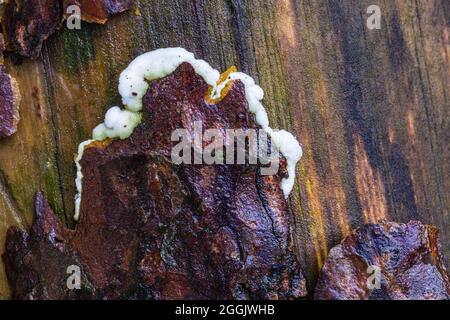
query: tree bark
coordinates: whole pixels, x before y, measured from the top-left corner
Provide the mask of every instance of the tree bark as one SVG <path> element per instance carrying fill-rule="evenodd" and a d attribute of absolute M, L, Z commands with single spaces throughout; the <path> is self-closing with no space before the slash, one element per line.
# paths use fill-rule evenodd
<path fill-rule="evenodd" d="M 21 121 L 16 135 L 0 141 L 0 247 L 2 252 L 6 229 L 11 225 L 28 227 L 34 219 L 34 194 L 39 190 L 43 191 L 54 211 L 69 225 L 73 225 L 75 185 L 75 167 L 73 159 L 79 143 L 89 138 L 94 127 L 101 122 L 108 107 L 121 103 L 117 88 L 119 74 L 135 56 L 160 47 L 181 46 L 209 62 L 217 69 L 224 70 L 233 65 L 254 77 L 266 92 L 265 103 L 273 127 L 291 131 L 303 145 L 304 156 L 297 169 L 297 182 L 289 201 L 296 218 L 296 237 L 297 249 L 310 289 L 314 287 L 318 273 L 329 250 L 354 228 L 383 219 L 404 222 L 414 219 L 435 225 L 440 229 L 444 255 L 450 263 L 449 135 L 450 57 L 450 2 L 443 0 L 379 0 L 383 22 L 379 31 L 366 28 L 367 8 L 374 2 L 367 0 L 330 1 L 272 0 L 176 0 L 170 1 L 136 0 L 136 9 L 112 18 L 104 25 L 83 23 L 81 30 L 68 30 L 64 26 L 45 43 L 40 57 L 35 61 L 24 60 L 21 65 L 13 64 L 11 55 L 6 57 L 5 64 L 10 74 L 18 81 L 21 91 Z M 10 296 L 2 266 L 0 272 L 0 299 Z"/>

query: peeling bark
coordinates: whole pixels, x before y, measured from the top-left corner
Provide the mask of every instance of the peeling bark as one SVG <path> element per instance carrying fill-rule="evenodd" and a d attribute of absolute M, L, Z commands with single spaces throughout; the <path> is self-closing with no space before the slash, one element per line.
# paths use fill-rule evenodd
<path fill-rule="evenodd" d="M 355 231 L 340 244 L 332 249 L 320 274 L 315 293 L 315 299 L 326 299 L 347 300 L 351 299 L 396 300 L 419 300 L 426 299 L 435 300 L 450 299 L 450 284 L 448 275 L 441 252 L 437 228 L 415 221 L 405 224 L 385 222 L 378 224 L 367 225 Z M 379 280 L 380 285 L 377 289 L 377 281 L 374 273 L 375 267 L 381 272 Z M 368 271 L 369 266 L 373 268 Z"/>
<path fill-rule="evenodd" d="M 119 13 L 123 12 L 131 8 L 133 4 L 133 0 L 63 0 L 64 13 L 67 18 L 67 8 L 73 5 L 77 5 L 81 10 L 81 17 L 84 21 L 103 24 L 112 16 Z"/>
<path fill-rule="evenodd" d="M 4 29 L 7 40 L 7 44 L 9 49 L 14 51 L 25 57 L 34 59 L 38 57 L 41 51 L 42 45 L 47 38 L 54 33 L 57 27 L 61 23 L 62 11 L 60 0 L 15 0 L 6 2 L 2 20 L 2 25 Z"/>
<path fill-rule="evenodd" d="M 4 35 L 0 34 L 0 138 L 10 136 L 16 132 L 18 123 L 20 119 L 19 111 L 20 95 L 18 84 L 15 79 L 6 72 L 6 68 L 3 64 L 4 60 L 3 53 L 5 49 Z"/>
<path fill-rule="evenodd" d="M 19 122 L 20 118 L 19 114 L 20 94 L 18 86 L 16 80 L 7 73 L 5 66 L 0 64 L 0 138 L 11 136 L 13 134 L 17 131 L 17 126 Z"/>
<path fill-rule="evenodd" d="M 215 106 L 204 101 L 209 87 L 186 62 L 180 66 L 174 74 L 152 83 L 144 101 L 144 120 L 129 139 L 91 143 L 85 150 L 81 161 L 83 180 L 80 221 L 75 231 L 65 229 L 39 194 L 36 203 L 36 220 L 30 234 L 16 228 L 9 230 L 4 258 L 8 277 L 15 299 L 69 299 L 78 294 L 85 298 L 106 299 L 293 299 L 306 295 L 305 282 L 294 252 L 292 237 L 293 216 L 288 207 L 280 186 L 281 176 L 260 176 L 258 165 L 175 165 L 170 161 L 171 131 L 177 128 L 192 130 L 194 121 L 203 120 L 204 128 L 233 129 L 247 129 L 253 127 L 249 115 L 244 86 L 241 82 L 235 82 L 225 98 Z M 77 293 L 68 292 L 64 279 L 68 276 L 64 269 L 71 265 L 78 265 L 83 272 L 83 290 Z"/>
<path fill-rule="evenodd" d="M 44 41 L 53 34 L 62 22 L 63 17 L 67 17 L 67 8 L 72 5 L 76 5 L 80 7 L 82 20 L 104 24 L 111 16 L 127 10 L 131 8 L 133 3 L 132 0 L 26 0 L 12 0 L 5 3 L 2 14 L 1 21 L 7 40 L 7 48 L 19 54 L 24 57 L 35 59 L 39 57 Z"/>

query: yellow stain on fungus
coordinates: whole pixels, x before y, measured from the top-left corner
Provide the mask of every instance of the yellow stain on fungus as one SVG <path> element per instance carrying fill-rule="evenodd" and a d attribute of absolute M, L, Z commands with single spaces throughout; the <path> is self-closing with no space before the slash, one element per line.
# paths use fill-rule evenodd
<path fill-rule="evenodd" d="M 216 99 L 212 99 L 211 97 L 214 89 L 213 87 L 210 87 L 206 96 L 205 95 L 205 100 L 210 104 L 216 104 L 223 100 L 226 96 L 228 93 L 234 81 L 229 81 L 225 86 L 221 92 L 221 93 L 220 97 Z M 238 72 L 237 71 L 237 67 L 233 66 L 228 69 L 228 70 L 221 74 L 221 75 L 217 84 L 218 85 L 222 84 L 223 82 L 227 81 L 228 76 L 232 73 Z"/>
<path fill-rule="evenodd" d="M 112 143 L 113 140 L 109 138 L 106 139 L 101 141 L 98 141 L 96 140 L 86 146 L 85 149 L 86 150 L 90 148 L 105 148 Z"/>

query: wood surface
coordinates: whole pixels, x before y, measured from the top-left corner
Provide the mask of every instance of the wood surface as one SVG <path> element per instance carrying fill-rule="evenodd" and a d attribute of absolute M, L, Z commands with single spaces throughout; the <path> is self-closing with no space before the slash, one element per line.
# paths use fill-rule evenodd
<path fill-rule="evenodd" d="M 63 27 L 45 43 L 41 56 L 35 61 L 25 60 L 19 65 L 11 54 L 4 59 L 8 70 L 18 81 L 22 96 L 20 126 L 15 136 L 0 140 L 0 252 L 2 252 L 7 228 L 12 225 L 30 226 L 34 216 L 34 194 L 40 189 L 46 194 L 52 207 L 67 224 L 73 226 L 75 183 L 74 155 L 80 142 L 89 138 L 95 125 L 101 122 L 107 108 L 121 103 L 117 88 L 119 74 L 135 56 L 153 49 L 172 46 L 184 47 L 223 71 L 234 65 L 255 78 L 265 91 L 265 103 L 273 128 L 288 129 L 297 136 L 304 149 L 304 157 L 299 164 L 297 182 L 289 201 L 296 218 L 296 235 L 297 251 L 311 291 L 328 251 L 353 229 L 367 222 L 375 222 L 381 219 L 404 222 L 414 219 L 435 225 L 440 229 L 443 251 L 450 266 L 450 153 L 449 149 L 450 69 L 450 0 L 308 0 L 169 0 L 136 0 L 136 9 L 112 18 L 104 25 L 83 23 L 81 30 L 71 31 Z M 381 7 L 382 23 L 380 31 L 366 28 L 367 7 L 375 3 Z M 3 269 L 0 263 L 0 298 L 8 298 L 9 292 Z"/>

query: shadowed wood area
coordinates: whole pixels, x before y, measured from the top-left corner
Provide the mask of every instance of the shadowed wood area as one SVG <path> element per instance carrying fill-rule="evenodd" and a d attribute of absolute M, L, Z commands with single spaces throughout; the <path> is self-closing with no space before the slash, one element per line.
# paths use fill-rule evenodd
<path fill-rule="evenodd" d="M 37 61 L 24 60 L 20 65 L 14 64 L 11 56 L 6 56 L 5 65 L 19 83 L 22 96 L 18 133 L 0 141 L 0 244 L 2 253 L 6 231 L 9 225 L 29 226 L 33 220 L 35 191 L 42 190 L 59 216 L 71 226 L 74 211 L 75 175 L 74 155 L 80 142 L 89 138 L 94 127 L 103 120 L 105 111 L 112 105 L 121 105 L 117 87 L 120 72 L 139 54 L 161 47 L 182 46 L 222 71 L 233 65 L 255 78 L 265 91 L 265 103 L 273 128 L 287 129 L 297 136 L 304 149 L 304 157 L 297 168 L 298 176 L 296 186 L 290 198 L 290 205 L 296 216 L 296 235 L 297 251 L 311 292 L 329 250 L 354 228 L 381 219 L 406 222 L 413 218 L 440 228 L 443 251 L 450 266 L 450 153 L 449 149 L 450 69 L 450 2 L 446 0 L 350 0 L 346 1 L 254 0 L 174 0 L 170 1 L 136 0 L 136 9 L 112 18 L 104 26 L 84 23 L 81 30 L 70 31 L 64 27 L 47 41 Z M 366 28 L 367 6 L 377 4 L 381 7 L 382 23 L 380 31 Z M 0 267 L 0 298 L 7 298 L 9 293 L 3 270 Z"/>

